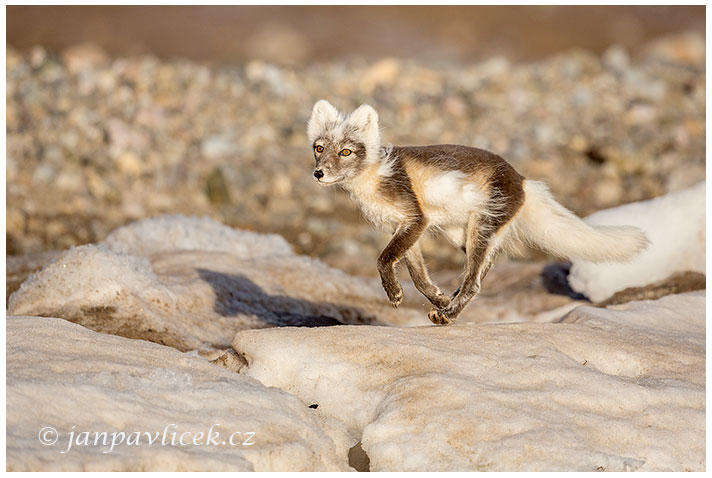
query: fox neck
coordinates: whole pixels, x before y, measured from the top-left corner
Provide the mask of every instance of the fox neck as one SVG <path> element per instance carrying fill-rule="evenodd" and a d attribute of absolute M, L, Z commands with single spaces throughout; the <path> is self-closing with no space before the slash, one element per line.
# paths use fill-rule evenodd
<path fill-rule="evenodd" d="M 365 161 L 365 166 L 361 169 L 357 175 L 342 183 L 342 187 L 349 192 L 355 193 L 376 192 L 383 177 L 389 177 L 393 174 L 396 159 L 393 154 L 393 145 L 389 143 L 387 146 L 381 146 L 376 154 L 369 155 Z"/>
<path fill-rule="evenodd" d="M 343 183 L 342 186 L 345 190 L 360 200 L 365 200 L 371 197 L 379 196 L 378 192 L 382 177 L 379 173 L 380 165 L 379 163 L 368 163 L 365 167 L 358 175 Z"/>
<path fill-rule="evenodd" d="M 393 146 L 389 144 L 387 147 L 381 147 L 377 154 L 366 158 L 365 165 L 356 176 L 346 181 L 342 184 L 343 188 L 349 192 L 361 196 L 370 196 L 376 194 L 382 178 L 392 176 L 395 158 L 391 154 Z"/>
<path fill-rule="evenodd" d="M 357 204 L 366 218 L 375 225 L 379 227 L 391 228 L 402 222 L 407 217 L 407 212 L 399 205 L 399 201 L 395 201 L 393 195 L 393 185 L 391 179 L 397 168 L 398 158 L 387 156 L 388 162 L 384 163 L 380 161 L 369 164 L 355 177 L 342 186 Z"/>

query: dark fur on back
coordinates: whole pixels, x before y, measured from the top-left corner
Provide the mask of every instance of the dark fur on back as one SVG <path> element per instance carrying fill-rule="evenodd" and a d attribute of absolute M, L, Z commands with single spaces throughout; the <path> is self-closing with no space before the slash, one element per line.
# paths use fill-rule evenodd
<path fill-rule="evenodd" d="M 503 217 L 511 218 L 520 208 L 524 202 L 523 177 L 503 158 L 491 152 L 478 148 L 459 145 L 444 144 L 438 145 L 394 147 L 392 152 L 395 162 L 394 167 L 395 171 L 393 180 L 383 182 L 392 186 L 385 188 L 390 189 L 396 185 L 412 190 L 403 166 L 404 161 L 412 161 L 437 168 L 444 171 L 461 171 L 466 174 L 480 178 L 484 182 L 489 182 L 493 188 L 490 194 L 494 202 L 504 198 L 508 199 L 499 207 Z"/>

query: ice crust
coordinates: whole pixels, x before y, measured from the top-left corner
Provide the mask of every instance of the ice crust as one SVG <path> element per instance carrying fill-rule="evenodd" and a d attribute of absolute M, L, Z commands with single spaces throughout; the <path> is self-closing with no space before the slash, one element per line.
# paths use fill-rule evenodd
<path fill-rule="evenodd" d="M 152 343 L 97 333 L 61 319 L 30 317 L 7 317 L 7 469 L 11 471 L 280 471 L 348 471 L 344 438 L 336 437 L 336 442 L 327 435 L 313 411 L 295 397 L 281 390 L 265 387 L 254 379 L 228 371 L 203 359 Z M 80 432 L 144 432 L 162 434 L 153 445 L 117 446 L 109 452 L 110 446 L 73 446 L 68 452 L 68 433 L 73 430 L 76 438 Z M 205 445 L 205 438 L 198 440 L 203 445 L 171 446 L 170 432 L 207 432 L 214 423 L 224 441 L 234 432 L 243 432 L 234 437 L 239 446 Z M 38 439 L 39 430 L 50 425 L 61 434 L 55 445 L 42 445 Z M 254 432 L 253 445 L 243 446 L 239 439 L 246 432 Z M 164 428 L 172 424 L 165 446 L 159 444 Z"/>
<path fill-rule="evenodd" d="M 184 350 L 218 350 L 228 348 L 236 331 L 243 329 L 285 325 L 390 324 L 427 323 L 425 315 L 411 309 L 394 310 L 386 300 L 378 282 L 353 277 L 311 258 L 294 254 L 282 237 L 235 230 L 207 218 L 167 216 L 137 222 L 116 230 L 103 243 L 72 248 L 26 280 L 10 298 L 8 310 L 10 314 L 61 317 L 102 332 L 150 340 Z"/>
<path fill-rule="evenodd" d="M 352 277 L 309 257 L 295 255 L 281 237 L 234 230 L 207 218 L 173 216 L 142 220 L 115 231 L 103 243 L 70 249 L 27 279 L 10 300 L 8 314 L 58 316 L 86 327 L 55 318 L 9 317 L 7 323 L 7 463 L 10 470 L 347 470 L 349 449 L 363 448 L 372 471 L 541 470 L 705 470 L 705 293 L 700 291 L 604 308 L 580 307 L 570 299 L 543 293 L 538 265 L 510 264 L 493 272 L 498 278 L 452 327 L 427 326 L 424 311 L 404 306 L 392 310 L 377 280 Z M 38 431 L 48 425 L 63 431 L 160 431 L 173 422 L 186 431 L 204 431 L 215 422 L 225 431 L 255 428 L 260 448 L 186 447 L 121 447 L 106 455 L 96 448 L 76 447 L 69 453 L 38 443 Z M 704 258 L 704 237 L 685 229 L 688 219 L 669 226 L 689 248 L 678 250 L 652 232 L 654 259 L 680 253 L 679 264 L 687 270 Z M 631 212 L 600 220 L 607 224 L 654 225 L 654 209 L 662 218 L 675 209 L 667 202 L 658 208 L 630 205 L 639 222 L 630 221 Z M 699 185 L 675 200 L 699 213 Z M 225 369 L 206 362 L 232 346 L 221 362 Z M 466 320 L 524 321 L 520 323 L 466 324 Z M 589 280 L 593 297 L 601 291 L 598 280 Z M 669 262 L 652 260 L 642 265 L 668 267 Z M 588 270 L 576 263 L 572 279 Z M 629 283 L 608 277 L 619 289 Z M 404 280 L 407 299 L 415 292 Z M 330 327 L 276 327 L 334 325 L 359 324 Z M 645 280 L 656 280 L 652 269 Z"/>
<path fill-rule="evenodd" d="M 626 304 L 615 309 L 576 308 L 558 323 L 470 324 L 441 327 L 400 328 L 360 326 L 240 331 L 234 339 L 234 348 L 246 357 L 249 366 L 242 371 L 269 386 L 279 387 L 300 397 L 306 403 L 319 403 L 319 413 L 343 420 L 353 436 L 360 437 L 372 471 L 429 470 L 489 470 L 528 471 L 547 470 L 612 471 L 635 470 L 705 470 L 705 350 L 704 341 L 705 293 L 697 292 Z"/>
<path fill-rule="evenodd" d="M 199 250 L 197 251 L 227 253 L 237 258 L 246 260 L 263 258 L 292 257 L 294 254 L 291 247 L 283 237 L 273 234 L 258 234 L 248 231 L 230 228 L 208 217 L 200 217 L 176 215 L 172 216 L 163 216 L 137 221 L 113 231 L 102 243 L 113 252 L 147 257 L 172 251 Z"/>

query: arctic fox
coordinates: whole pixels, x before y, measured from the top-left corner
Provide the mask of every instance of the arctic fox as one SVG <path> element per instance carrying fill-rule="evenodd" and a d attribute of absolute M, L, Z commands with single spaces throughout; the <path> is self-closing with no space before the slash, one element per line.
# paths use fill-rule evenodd
<path fill-rule="evenodd" d="M 325 99 L 314 104 L 307 131 L 316 162 L 313 177 L 322 185 L 339 185 L 349 193 L 372 223 L 393 233 L 393 237 L 377 259 L 377 266 L 385 292 L 393 306 L 397 308 L 403 299 L 403 292 L 394 272 L 396 263 L 404 259 L 415 286 L 434 306 L 428 314 L 434 324 L 448 324 L 458 316 L 469 301 L 479 294 L 482 281 L 488 271 L 497 252 L 508 246 L 516 250 L 518 244 L 533 245 L 559 257 L 597 262 L 629 260 L 646 247 L 649 241 L 642 231 L 633 227 L 591 227 L 554 200 L 546 185 L 537 181 L 527 180 L 502 158 L 486 150 L 457 145 L 403 146 L 382 145 L 377 113 L 370 105 L 362 105 L 347 116 L 341 113 Z M 429 278 L 418 242 L 420 236 L 428 230 L 440 231 L 466 254 L 466 273 L 462 283 L 452 296 L 445 295 Z"/>

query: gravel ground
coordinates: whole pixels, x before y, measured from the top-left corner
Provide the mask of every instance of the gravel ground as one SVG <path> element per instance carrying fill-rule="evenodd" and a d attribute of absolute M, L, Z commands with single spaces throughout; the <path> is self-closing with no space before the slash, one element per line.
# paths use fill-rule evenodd
<path fill-rule="evenodd" d="M 314 101 L 323 97 L 345 110 L 367 101 L 380 112 L 384 140 L 399 144 L 458 143 L 490 149 L 508 159 L 523 175 L 548 182 L 558 199 L 580 215 L 626 202 L 649 198 L 692 185 L 705 177 L 705 38 L 690 32 L 657 40 L 633 58 L 620 47 L 612 47 L 599 57 L 583 51 L 566 52 L 535 63 L 513 64 L 498 56 L 477 64 L 453 64 L 436 68 L 420 62 L 391 60 L 315 63 L 285 68 L 261 62 L 210 67 L 185 60 L 165 61 L 150 56 L 111 58 L 93 45 L 79 45 L 53 56 L 39 46 L 26 54 L 7 47 L 7 254 L 34 253 L 102 240 L 111 230 L 136 219 L 166 213 L 207 215 L 232 226 L 284 235 L 297 252 L 313 255 L 354 274 L 375 275 L 375 258 L 388 239 L 368 226 L 345 193 L 315 185 L 311 177 L 313 162 L 304 129 Z M 423 246 L 434 270 L 446 270 L 460 265 L 460 253 L 443 242 L 430 240 Z"/>

